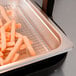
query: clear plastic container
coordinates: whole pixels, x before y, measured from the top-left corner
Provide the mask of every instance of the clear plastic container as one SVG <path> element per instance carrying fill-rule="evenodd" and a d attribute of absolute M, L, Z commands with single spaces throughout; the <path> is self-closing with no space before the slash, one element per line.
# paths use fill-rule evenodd
<path fill-rule="evenodd" d="M 20 33 L 26 36 L 31 40 L 33 41 L 33 45 L 32 45 L 34 49 L 36 52 L 36 56 L 30 57 L 32 56 L 26 55 L 25 50 L 20 52 L 18 53 L 20 53 L 20 57 L 18 61 L 16 62 L 1 66 L 0 67 L 0 73 L 3 73 L 17 68 L 28 65 L 29 64 L 31 64 L 39 61 L 53 56 L 66 52 L 71 48 L 73 47 L 73 45 L 71 41 L 69 40 L 68 39 L 61 31 L 61 29 L 60 31 L 50 19 L 50 23 L 48 20 L 40 11 L 37 7 L 34 6 L 30 0 L 0 0 L 0 5 L 4 6 L 6 10 L 7 9 L 12 9 L 14 11 L 14 15 L 11 17 L 10 18 L 10 19 L 14 18 L 18 23 L 19 21 L 22 25 L 21 29 L 17 30 Z M 67 43 L 68 45 L 65 44 Z"/>

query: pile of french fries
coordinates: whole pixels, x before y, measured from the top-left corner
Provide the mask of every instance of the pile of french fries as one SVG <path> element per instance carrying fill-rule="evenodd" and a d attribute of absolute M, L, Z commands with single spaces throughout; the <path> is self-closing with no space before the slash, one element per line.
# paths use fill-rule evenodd
<path fill-rule="evenodd" d="M 27 36 L 23 36 L 23 35 L 17 32 L 16 33 L 16 29 L 20 29 L 21 28 L 21 24 L 20 23 L 16 23 L 16 22 L 13 18 L 12 20 L 8 17 L 13 15 L 13 11 L 11 10 L 7 10 L 2 6 L 0 6 L 0 13 L 2 17 L 0 19 L 0 66 L 14 62 L 16 62 L 18 59 L 20 55 L 18 52 L 19 51 L 21 51 L 27 48 L 30 56 L 35 56 L 36 54 L 36 53 L 33 48 L 32 45 L 32 41 L 28 39 L 28 37 Z"/>

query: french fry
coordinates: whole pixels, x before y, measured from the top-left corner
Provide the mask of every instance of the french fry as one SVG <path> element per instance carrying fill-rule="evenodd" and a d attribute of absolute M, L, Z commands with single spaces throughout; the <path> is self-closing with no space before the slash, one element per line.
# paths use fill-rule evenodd
<path fill-rule="evenodd" d="M 26 49 L 26 45 L 24 44 L 23 43 L 20 47 L 20 50 L 22 50 Z"/>
<path fill-rule="evenodd" d="M 10 32 L 6 32 L 6 40 L 7 38 L 11 39 L 11 33 Z"/>
<path fill-rule="evenodd" d="M 21 34 L 16 32 L 15 37 L 18 38 L 22 37 L 22 35 Z"/>
<path fill-rule="evenodd" d="M 10 42 L 10 38 L 6 38 L 6 42 Z M 1 43 L 1 37 L 0 39 L 0 45 Z"/>
<path fill-rule="evenodd" d="M 10 51 L 14 48 L 12 47 L 8 48 L 6 48 L 6 51 Z"/>
<path fill-rule="evenodd" d="M 0 57 L 3 57 L 3 54 L 0 50 Z"/>
<path fill-rule="evenodd" d="M 13 16 L 14 12 L 13 10 L 8 10 L 6 11 L 8 16 Z"/>
<path fill-rule="evenodd" d="M 15 37 L 17 38 L 22 37 L 22 34 L 16 32 Z M 34 43 L 30 40 L 29 39 L 31 45 L 32 44 Z"/>
<path fill-rule="evenodd" d="M 15 42 L 7 42 L 6 46 L 7 44 L 7 47 L 10 47 L 15 46 Z"/>
<path fill-rule="evenodd" d="M 20 51 L 24 50 L 25 48 L 26 50 L 26 45 L 24 44 L 23 43 L 20 47 Z M 10 51 L 14 48 L 13 47 L 10 47 L 6 48 L 6 51 Z"/>
<path fill-rule="evenodd" d="M 3 26 L 2 19 L 0 19 L 0 27 L 2 27 Z"/>
<path fill-rule="evenodd" d="M 21 38 L 19 38 L 16 43 L 14 47 L 8 55 L 4 61 L 4 64 L 6 64 L 10 63 L 11 59 L 13 59 L 13 58 L 16 53 L 17 52 L 18 52 L 20 48 L 19 48 L 21 45 L 23 41 L 23 39 Z"/>
<path fill-rule="evenodd" d="M 6 39 L 11 39 L 11 33 L 10 32 L 6 32 Z M 15 34 L 15 38 L 18 39 L 19 37 L 23 37 L 22 36 L 21 34 L 16 32 Z M 31 43 L 33 42 L 31 41 L 30 41 Z"/>
<path fill-rule="evenodd" d="M 19 56 L 19 54 L 17 52 L 11 61 L 12 62 L 16 62 L 18 60 Z"/>
<path fill-rule="evenodd" d="M 4 58 L 5 56 L 4 61 L 5 59 L 8 55 L 10 51 L 8 49 L 7 51 L 5 51 L 4 56 Z"/>
<path fill-rule="evenodd" d="M 6 44 L 6 48 L 15 46 L 15 43 L 13 42 L 7 42 Z M 2 48 L 2 45 L 0 43 L 0 48 Z"/>
<path fill-rule="evenodd" d="M 5 32 L 6 36 L 6 39 L 10 39 L 11 37 L 10 33 L 9 32 Z M 1 32 L 0 34 L 0 41 L 1 39 Z"/>
<path fill-rule="evenodd" d="M 20 51 L 24 50 L 25 48 L 26 50 L 26 45 L 24 44 L 23 43 L 20 47 Z M 13 47 L 10 47 L 6 48 L 6 51 L 10 51 L 14 48 Z"/>
<path fill-rule="evenodd" d="M 4 61 L 2 57 L 0 57 L 0 64 L 1 66 L 4 65 Z"/>
<path fill-rule="evenodd" d="M 21 28 L 21 24 L 19 23 L 17 24 L 16 25 L 17 30 L 18 29 Z"/>
<path fill-rule="evenodd" d="M 10 32 L 6 32 L 6 42 L 10 42 L 11 40 L 11 36 Z"/>
<path fill-rule="evenodd" d="M 11 31 L 11 27 L 12 21 L 8 21 L 8 22 L 4 24 L 4 27 L 6 31 Z M 17 24 L 15 24 L 15 28 L 17 29 L 21 28 L 21 24 L 19 23 Z"/>
<path fill-rule="evenodd" d="M 5 10 L 3 6 L 0 5 L 0 11 L 2 16 L 7 22 L 11 20 L 9 19 Z"/>
<path fill-rule="evenodd" d="M 6 41 L 7 42 L 9 42 L 11 40 L 7 38 Z"/>
<path fill-rule="evenodd" d="M 30 43 L 29 39 L 25 36 L 23 36 L 23 39 L 26 46 L 30 55 L 33 56 L 37 55 L 36 54 L 36 53 Z"/>
<path fill-rule="evenodd" d="M 11 25 L 11 21 L 9 21 L 5 23 L 4 26 L 4 27 L 6 31 L 10 31 L 11 27 L 10 29 Z"/>
<path fill-rule="evenodd" d="M 5 31 L 4 27 L 1 27 L 0 31 L 1 29 L 1 51 L 4 52 L 6 48 L 6 38 Z"/>
<path fill-rule="evenodd" d="M 20 48 L 20 50 L 23 50 L 27 48 L 25 44 L 22 44 Z M 30 44 L 34 43 L 30 40 L 29 41 L 30 41 Z"/>
<path fill-rule="evenodd" d="M 14 42 L 15 44 L 15 25 L 16 23 L 13 19 L 11 29 L 11 42 Z"/>

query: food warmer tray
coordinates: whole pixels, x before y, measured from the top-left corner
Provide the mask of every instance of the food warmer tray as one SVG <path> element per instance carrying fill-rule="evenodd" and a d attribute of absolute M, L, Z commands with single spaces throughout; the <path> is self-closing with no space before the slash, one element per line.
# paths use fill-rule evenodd
<path fill-rule="evenodd" d="M 48 68 L 49 66 L 53 69 L 51 69 L 52 71 L 55 67 L 55 69 L 60 66 L 57 65 L 60 65 L 64 61 L 68 51 L 69 51 L 73 48 L 73 44 L 67 37 L 57 26 L 55 22 L 47 17 L 46 15 L 41 9 L 31 2 L 31 0 L 7 0 L 9 1 L 5 0 L 0 0 L 0 5 L 4 6 L 6 10 L 7 9 L 11 9 L 14 10 L 14 15 L 13 17 L 16 21 L 21 23 L 22 24 L 22 28 L 20 30 L 16 30 L 21 33 L 22 33 L 22 34 L 27 36 L 29 39 L 33 41 L 33 47 L 36 52 L 37 55 L 32 57 L 26 57 L 24 54 L 22 55 L 21 56 L 20 60 L 19 60 L 16 62 L 1 66 L 0 67 L 0 74 L 3 75 L 8 75 L 6 76 L 10 75 L 21 74 L 25 74 L 37 71 L 38 70 L 45 68 L 43 67 Z"/>

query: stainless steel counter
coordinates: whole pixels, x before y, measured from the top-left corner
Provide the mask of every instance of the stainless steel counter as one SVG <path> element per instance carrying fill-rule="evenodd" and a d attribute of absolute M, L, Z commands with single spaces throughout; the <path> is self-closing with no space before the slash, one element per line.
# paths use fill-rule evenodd
<path fill-rule="evenodd" d="M 32 75 L 29 76 L 76 76 L 76 45 L 75 47 L 76 43 L 76 0 L 56 0 L 55 3 L 54 12 L 53 13 L 53 17 L 56 22 L 66 33 L 69 38 L 73 41 L 74 45 L 74 49 L 68 53 L 67 57 L 62 67 L 58 68 L 58 69 L 51 73 L 50 70 L 50 68 L 45 70 L 41 72 L 36 73 Z M 42 0 L 34 0 L 41 4 L 42 2 Z"/>

